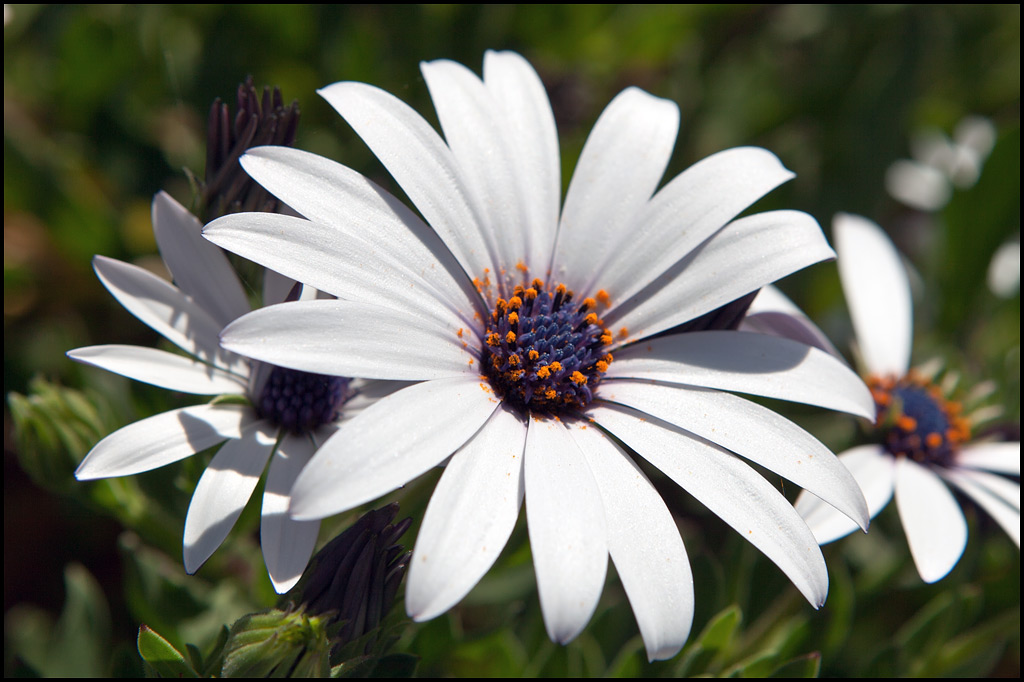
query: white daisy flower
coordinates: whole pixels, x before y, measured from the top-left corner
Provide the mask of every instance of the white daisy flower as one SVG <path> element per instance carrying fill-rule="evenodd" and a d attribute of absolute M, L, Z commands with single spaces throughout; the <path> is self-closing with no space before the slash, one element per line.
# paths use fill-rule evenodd
<path fill-rule="evenodd" d="M 682 540 L 670 511 L 625 448 L 632 449 L 699 499 L 776 563 L 815 607 L 827 596 L 827 572 L 815 539 L 784 497 L 744 457 L 814 491 L 866 525 L 866 506 L 853 480 L 824 445 L 771 410 L 722 390 L 733 390 L 870 415 L 871 395 L 853 372 L 828 354 L 786 339 L 728 330 L 662 335 L 812 263 L 835 257 L 816 222 L 803 212 L 777 211 L 735 219 L 749 205 L 792 176 L 772 154 L 758 148 L 731 149 L 699 162 L 656 192 L 677 136 L 678 106 L 635 88 L 626 89 L 605 109 L 584 147 L 562 208 L 558 142 L 552 111 L 537 72 L 518 54 L 487 52 L 483 80 L 460 64 L 442 60 L 421 65 L 446 139 L 401 100 L 370 85 L 343 81 L 320 90 L 382 161 L 424 218 L 358 173 L 318 156 L 286 148 L 258 148 L 242 158 L 249 174 L 308 220 L 259 213 L 228 216 L 208 225 L 204 235 L 226 248 L 341 298 L 266 308 L 231 324 L 221 336 L 226 347 L 245 355 L 307 371 L 418 381 L 367 409 L 324 445 L 295 483 L 290 511 L 298 519 L 322 518 L 376 499 L 448 460 L 427 509 L 411 561 L 405 606 L 415 620 L 431 619 L 455 605 L 491 567 L 510 536 L 524 499 L 542 612 L 551 639 L 568 643 L 585 627 L 602 592 L 609 554 L 626 589 L 651 660 L 672 657 L 686 640 L 694 613 L 692 578 Z"/>
<path fill-rule="evenodd" d="M 347 414 L 367 403 L 371 387 L 354 397 L 359 387 L 343 377 L 312 375 L 254 362 L 220 348 L 218 336 L 224 325 L 251 310 L 241 283 L 222 251 L 201 237 L 201 223 L 163 191 L 153 201 L 153 226 L 159 249 L 178 287 L 139 267 L 97 255 L 93 266 L 102 283 L 129 312 L 193 357 L 155 349 L 121 345 L 92 346 L 69 351 L 69 358 L 141 381 L 188 394 L 250 397 L 248 405 L 236 400 L 186 407 L 143 419 L 104 438 L 88 454 L 75 473 L 79 480 L 131 475 L 163 466 L 224 442 L 197 484 L 187 515 L 184 534 L 184 562 L 187 572 L 194 573 L 222 543 L 252 494 L 269 459 L 269 468 L 262 505 L 261 544 L 269 575 L 277 592 L 287 591 L 299 579 L 314 548 L 320 523 L 292 520 L 287 513 L 291 486 L 318 446 L 336 431 L 343 402 Z M 293 283 L 268 271 L 265 284 L 265 301 L 283 302 Z"/>
<path fill-rule="evenodd" d="M 859 352 L 877 405 L 876 432 L 882 444 L 862 445 L 838 455 L 862 487 L 873 518 L 895 494 L 897 508 L 917 570 L 924 581 L 931 583 L 943 578 L 956 565 L 967 543 L 967 526 L 962 510 L 945 484 L 952 484 L 990 514 L 1020 547 L 1020 483 L 997 474 L 1020 477 L 1020 442 L 966 443 L 970 435 L 970 421 L 960 415 L 960 406 L 945 399 L 943 389 L 911 370 L 912 306 L 908 274 L 894 245 L 878 225 L 858 216 L 840 214 L 833 220 L 840 278 L 852 319 Z M 856 529 L 848 519 L 813 494 L 804 491 L 795 504 L 821 544 L 835 541 Z"/>

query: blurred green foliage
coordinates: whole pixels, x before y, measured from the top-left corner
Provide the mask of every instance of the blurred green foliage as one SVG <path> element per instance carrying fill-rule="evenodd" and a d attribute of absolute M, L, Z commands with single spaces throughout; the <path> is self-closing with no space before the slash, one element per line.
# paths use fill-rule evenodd
<path fill-rule="evenodd" d="M 156 336 L 115 304 L 91 273 L 90 258 L 98 253 L 158 268 L 148 210 L 153 193 L 164 188 L 187 205 L 192 197 L 183 167 L 202 175 L 206 113 L 215 97 L 229 99 L 245 76 L 276 86 L 303 108 L 297 146 L 342 161 L 398 192 L 362 143 L 314 91 L 336 80 L 367 81 L 396 94 L 433 120 L 418 61 L 446 57 L 479 71 L 485 49 L 517 49 L 536 66 L 550 92 L 562 143 L 565 183 L 596 115 L 621 88 L 633 84 L 680 103 L 683 123 L 667 178 L 708 154 L 730 146 L 760 145 L 776 153 L 798 177 L 757 206 L 807 210 L 827 229 L 835 211 L 860 213 L 883 225 L 919 272 L 915 360 L 939 357 L 963 374 L 965 386 L 992 379 L 1004 437 L 1020 440 L 1020 295 L 998 299 L 984 285 L 991 254 L 1020 227 L 1020 6 L 716 6 L 593 5 L 413 6 L 149 5 L 41 6 L 4 6 L 4 327 L 5 443 L 5 674 L 139 675 L 143 648 L 170 673 L 204 668 L 186 645 L 212 652 L 224 625 L 275 603 L 254 539 L 259 514 L 249 507 L 226 544 L 194 578 L 184 575 L 179 548 L 185 508 L 208 454 L 132 478 L 77 484 L 70 474 L 98 437 L 145 414 L 183 404 L 185 399 L 72 364 L 66 350 L 96 343 L 155 344 Z M 967 507 L 971 540 L 954 573 L 933 586 L 920 583 L 892 508 L 872 523 L 872 531 L 825 548 L 832 584 L 826 608 L 814 613 L 778 571 L 723 524 L 672 486 L 660 486 L 680 523 L 694 569 L 698 608 L 688 647 L 674 660 L 648 664 L 623 590 L 612 577 L 590 626 L 566 648 L 549 642 L 541 621 L 525 529 L 518 528 L 501 560 L 459 607 L 434 621 L 406 628 L 396 650 L 416 656 L 423 675 L 779 675 L 1019 675 L 1019 551 L 985 515 Z M 990 117 L 999 135 L 979 181 L 933 215 L 911 210 L 887 196 L 882 178 L 891 162 L 909 156 L 909 137 L 926 126 L 949 132 L 968 113 Z M 845 349 L 851 333 L 833 265 L 823 265 L 789 278 L 781 286 Z M 854 432 L 798 409 L 787 412 L 838 450 Z M 395 495 L 418 524 L 434 480 L 429 476 Z M 410 673 L 409 658 L 395 658 L 395 671 Z"/>

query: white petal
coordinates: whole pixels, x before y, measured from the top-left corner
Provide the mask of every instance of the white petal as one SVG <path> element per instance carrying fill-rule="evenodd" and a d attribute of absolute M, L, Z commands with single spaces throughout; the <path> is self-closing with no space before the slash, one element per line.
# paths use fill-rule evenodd
<path fill-rule="evenodd" d="M 479 371 L 474 354 L 462 345 L 456 329 L 445 331 L 432 324 L 388 308 L 340 300 L 318 300 L 286 303 L 257 310 L 237 320 L 225 329 L 222 336 L 224 347 L 243 355 L 274 364 L 310 372 L 339 376 L 410 380 L 465 375 L 477 376 Z"/>
<path fill-rule="evenodd" d="M 410 565 L 406 593 L 406 610 L 415 621 L 429 620 L 448 610 L 463 598 L 491 567 L 502 551 L 515 525 L 524 494 L 523 467 L 526 425 L 508 410 L 496 409 L 482 429 L 451 458 L 431 497 L 418 536 Z"/>
<path fill-rule="evenodd" d="M 644 338 L 709 312 L 811 264 L 835 257 L 816 221 L 808 214 L 792 211 L 773 211 L 742 218 L 729 224 L 631 299 L 614 305 L 605 316 L 606 324 L 627 340 Z"/>
<path fill-rule="evenodd" d="M 617 95 L 601 114 L 585 144 L 568 189 L 551 267 L 554 279 L 574 290 L 591 292 L 597 273 L 594 266 L 605 262 L 619 244 L 618 236 L 627 229 L 652 195 L 662 177 L 676 139 L 679 122 L 679 108 L 674 102 L 656 97 L 632 86 Z"/>
<path fill-rule="evenodd" d="M 731 394 L 713 390 L 619 380 L 601 385 L 600 398 L 628 406 L 667 422 L 736 453 L 790 480 L 828 502 L 855 521 L 866 530 L 870 519 L 864 498 L 858 485 L 847 469 L 842 466 L 830 450 L 806 431 L 767 408 Z"/>
<path fill-rule="evenodd" d="M 761 551 L 781 569 L 815 608 L 823 604 L 827 595 L 828 577 L 824 559 L 812 533 L 787 500 L 758 473 L 731 453 L 701 439 L 691 436 L 667 423 L 627 408 L 596 403 L 591 405 L 587 415 L 615 435 L 686 490 Z"/>
<path fill-rule="evenodd" d="M 240 213 L 223 217 L 210 224 L 205 233 L 211 241 L 242 256 L 311 286 L 347 300 L 384 306 L 448 326 L 468 326 L 473 312 L 468 304 L 459 315 L 443 302 L 432 286 L 420 277 L 419 272 L 430 270 L 430 266 L 396 260 L 373 244 L 324 224 L 293 217 L 267 213 Z M 367 231 L 376 229 L 376 225 L 367 226 Z"/>
<path fill-rule="evenodd" d="M 909 370 L 912 340 L 912 305 L 908 276 L 898 253 L 888 236 L 875 224 L 861 217 L 847 214 L 838 214 L 833 221 L 833 232 L 837 250 L 840 279 L 850 312 L 860 353 L 869 372 L 884 375 L 903 376 Z"/>
<path fill-rule="evenodd" d="M 607 373 L 606 377 L 649 379 L 739 392 L 826 407 L 873 419 L 875 414 L 874 402 L 864 382 L 840 360 L 818 349 L 780 337 L 736 331 L 703 331 L 679 334 L 653 339 L 627 347 L 616 353 Z"/>
<path fill-rule="evenodd" d="M 324 255 L 306 254 L 305 258 L 314 258 L 326 267 L 325 273 L 303 261 L 301 257 L 289 256 L 289 268 L 299 268 L 292 276 L 302 273 L 304 279 L 318 288 L 345 296 L 332 290 L 346 285 L 343 273 L 332 272 L 340 268 L 329 259 L 345 253 L 348 241 L 357 240 L 361 249 L 368 249 L 377 254 L 373 257 L 413 277 L 418 286 L 447 302 L 451 309 L 472 311 L 479 298 L 468 277 L 435 232 L 399 200 L 361 174 L 323 157 L 287 147 L 262 147 L 250 151 L 240 160 L 246 171 L 273 192 L 288 197 L 289 204 L 311 221 L 320 225 L 313 234 L 294 230 L 287 236 L 300 240 L 306 249 L 324 249 Z M 204 230 L 208 238 L 217 234 L 218 220 Z M 324 279 L 322 286 L 315 284 L 312 277 Z M 245 240 L 242 231 L 235 236 L 237 241 Z M 274 257 L 285 262 L 284 254 Z"/>
<path fill-rule="evenodd" d="M 484 278 L 488 272 L 495 273 L 494 254 L 489 252 L 484 234 L 487 228 L 472 195 L 450 150 L 425 120 L 405 103 L 382 90 L 362 83 L 340 82 L 323 88 L 318 91 L 346 120 L 385 166 L 426 220 L 444 241 L 470 277 Z"/>
<path fill-rule="evenodd" d="M 244 289 L 232 266 L 222 251 L 202 238 L 202 225 L 191 213 L 162 190 L 155 196 L 152 206 L 152 215 L 154 235 L 162 257 L 178 286 L 184 293 L 192 298 L 222 326 L 248 312 L 250 308 Z"/>
<path fill-rule="evenodd" d="M 151 470 L 182 459 L 230 438 L 238 438 L 243 430 L 256 419 L 255 413 L 246 405 L 199 405 L 161 413 L 126 426 L 104 438 L 91 450 L 75 472 L 77 480 L 86 480 L 131 475 Z"/>
<path fill-rule="evenodd" d="M 518 228 L 526 235 L 527 247 L 526 263 L 546 267 L 554 244 L 560 209 L 561 190 L 559 144 L 554 116 L 543 84 L 533 67 L 517 53 L 486 51 L 484 61 L 484 83 L 496 101 L 499 114 L 503 115 L 504 136 L 510 141 L 516 167 L 514 172 L 524 198 L 524 223 Z M 547 273 L 533 273 L 542 277 Z"/>
<path fill-rule="evenodd" d="M 1020 442 L 994 442 L 992 443 L 978 443 L 965 446 L 956 458 L 956 463 L 961 466 L 1020 476 L 1021 471 L 1020 462 Z"/>
<path fill-rule="evenodd" d="M 609 551 L 636 617 L 650 661 L 672 658 L 681 649 L 690 632 L 694 609 L 693 577 L 683 542 L 672 516 L 661 497 L 641 470 L 609 437 L 592 425 L 571 425 L 568 430 L 586 457 L 601 493 L 607 525 Z"/>
<path fill-rule="evenodd" d="M 988 492 L 997 497 L 1005 504 L 1011 507 L 1019 512 L 1021 506 L 1020 489 L 1020 482 L 1001 476 L 982 471 L 978 471 L 962 468 L 954 469 L 941 469 L 936 472 L 949 480 L 955 479 L 958 483 L 966 479 L 979 486 L 985 488 Z M 946 474 L 955 474 L 955 476 L 946 476 Z"/>
<path fill-rule="evenodd" d="M 813 346 L 839 358 L 843 357 L 821 330 L 787 297 L 776 286 L 766 286 L 761 289 L 751 303 L 739 329 L 745 331 L 752 331 L 780 336 Z"/>
<path fill-rule="evenodd" d="M 574 639 L 586 625 L 596 608 L 605 581 L 608 559 L 606 519 L 600 492 L 586 458 L 560 421 L 536 418 L 530 420 L 526 444 L 524 471 L 528 528 L 543 618 L 549 637 L 557 643 L 564 644 Z"/>
<path fill-rule="evenodd" d="M 195 301 L 161 278 L 137 266 L 97 255 L 93 261 L 94 270 L 101 281 L 111 294 L 134 316 L 174 344 L 203 361 L 227 369 L 243 363 L 242 359 L 225 352 L 220 348 L 218 336 L 222 326 Z"/>
<path fill-rule="evenodd" d="M 944 478 L 958 487 L 987 512 L 1007 533 L 1019 548 L 1021 544 L 1020 527 L 1020 483 L 995 475 L 967 470 L 944 470 L 942 474 Z"/>
<path fill-rule="evenodd" d="M 878 445 L 862 445 L 838 455 L 838 459 L 851 473 L 863 492 L 870 517 L 874 518 L 892 499 L 894 484 L 894 458 Z M 808 491 L 802 491 L 793 505 L 807 523 L 819 544 L 825 544 L 846 536 L 859 528 L 857 524 L 844 514 Z"/>
<path fill-rule="evenodd" d="M 931 584 L 946 576 L 958 561 L 966 545 L 967 537 L 967 528 L 963 513 L 952 494 L 935 473 L 903 456 L 895 462 L 895 496 L 897 506 L 915 564 L 923 580 Z"/>
<path fill-rule="evenodd" d="M 225 539 L 252 495 L 276 442 L 278 429 L 266 422 L 259 422 L 237 439 L 228 440 L 220 449 L 205 470 L 196 487 L 186 517 L 183 542 L 185 568 L 188 573 L 193 573 L 206 561 Z"/>
<path fill-rule="evenodd" d="M 283 594 L 293 587 L 302 575 L 316 544 L 320 523 L 316 521 L 294 521 L 289 516 L 290 492 L 295 481 L 304 466 L 314 454 L 316 447 L 311 437 L 287 434 L 282 439 L 271 460 L 264 491 L 262 503 L 260 538 L 264 558 L 268 572 L 276 592 Z"/>
<path fill-rule="evenodd" d="M 307 520 L 327 517 L 375 499 L 403 485 L 444 460 L 469 440 L 489 418 L 500 402 L 479 378 L 459 377 L 419 383 L 384 398 L 343 425 L 319 450 L 300 475 L 292 491 L 291 516 Z"/>
<path fill-rule="evenodd" d="M 784 168 L 776 156 L 764 149 L 745 147 L 726 150 L 709 156 L 690 167 L 662 188 L 620 234 L 610 235 L 614 248 L 607 263 L 593 269 L 601 275 L 595 282 L 609 292 L 613 301 L 628 299 L 772 189 L 794 177 L 793 173 Z"/>
<path fill-rule="evenodd" d="M 496 101 L 480 79 L 464 66 L 448 59 L 421 63 L 421 70 L 430 92 L 446 140 L 459 165 L 465 182 L 476 199 L 481 216 L 488 228 L 483 234 L 496 258 L 497 272 L 515 272 L 515 266 L 526 258 L 526 240 L 524 208 L 531 198 L 525 195 L 519 184 L 519 177 L 509 139 L 505 135 Z M 498 288 L 503 297 L 511 294 L 504 288 Z"/>
<path fill-rule="evenodd" d="M 103 345 L 79 348 L 68 352 L 68 357 L 81 363 L 104 369 L 132 379 L 172 390 L 201 395 L 245 394 L 248 380 L 196 360 L 156 349 L 125 345 Z"/>

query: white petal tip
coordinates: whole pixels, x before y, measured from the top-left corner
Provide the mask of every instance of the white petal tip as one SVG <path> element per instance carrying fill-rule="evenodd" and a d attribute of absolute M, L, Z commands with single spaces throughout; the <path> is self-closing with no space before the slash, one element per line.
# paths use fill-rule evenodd
<path fill-rule="evenodd" d="M 270 578 L 274 589 L 277 594 L 284 594 L 293 588 L 297 583 L 301 577 L 301 574 L 288 579 L 282 580 L 276 580 L 272 575 Z"/>

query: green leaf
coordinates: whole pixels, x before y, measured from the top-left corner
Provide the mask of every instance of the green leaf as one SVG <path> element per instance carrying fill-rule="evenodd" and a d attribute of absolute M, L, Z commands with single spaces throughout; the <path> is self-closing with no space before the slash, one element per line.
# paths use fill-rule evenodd
<path fill-rule="evenodd" d="M 138 641 L 138 647 L 139 653 L 148 667 L 147 671 L 159 677 L 182 677 L 195 678 L 200 676 L 189 662 L 172 644 L 146 625 L 142 625 L 139 630 Z"/>
<path fill-rule="evenodd" d="M 5 620 L 5 629 L 12 641 L 13 654 L 19 657 L 39 674 L 46 677 L 93 677 L 108 676 L 110 667 L 110 618 L 105 596 L 92 575 L 81 564 L 73 563 L 65 568 L 66 599 L 60 616 L 55 625 L 48 615 L 33 607 L 22 607 L 11 612 Z"/>
<path fill-rule="evenodd" d="M 706 626 L 698 637 L 685 651 L 676 669 L 676 676 L 692 675 L 707 670 L 717 656 L 721 655 L 730 643 L 742 619 L 742 615 L 738 606 L 732 605 L 717 614 Z"/>
<path fill-rule="evenodd" d="M 821 661 L 821 654 L 816 652 L 791 659 L 778 666 L 769 676 L 775 678 L 816 678 L 820 675 Z"/>

